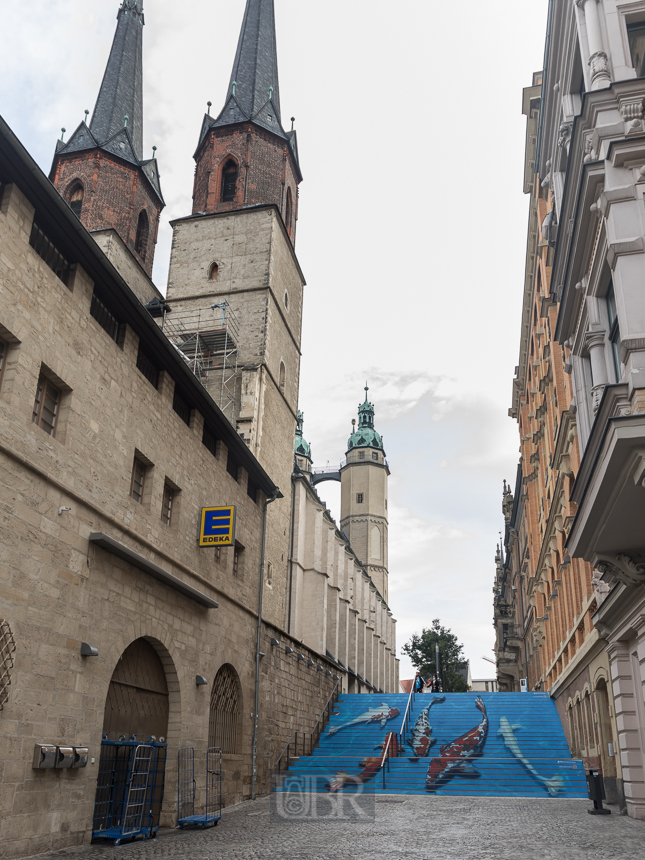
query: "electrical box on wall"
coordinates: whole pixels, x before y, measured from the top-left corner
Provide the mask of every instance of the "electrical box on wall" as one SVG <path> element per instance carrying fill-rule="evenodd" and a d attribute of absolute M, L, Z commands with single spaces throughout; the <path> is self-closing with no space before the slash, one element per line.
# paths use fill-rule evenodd
<path fill-rule="evenodd" d="M 41 744 L 35 744 L 32 767 L 35 769 L 47 769 L 54 768 L 56 764 L 56 756 L 57 748 L 55 745 Z"/>
<path fill-rule="evenodd" d="M 522 678 L 521 680 L 520 678 L 520 692 L 528 692 L 528 681 L 526 678 Z"/>

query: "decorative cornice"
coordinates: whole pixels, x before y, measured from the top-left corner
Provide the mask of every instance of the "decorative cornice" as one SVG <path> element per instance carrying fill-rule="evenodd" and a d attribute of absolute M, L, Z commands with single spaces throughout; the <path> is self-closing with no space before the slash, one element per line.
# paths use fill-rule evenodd
<path fill-rule="evenodd" d="M 594 566 L 601 576 L 603 582 L 611 584 L 615 582 L 621 582 L 628 586 L 637 587 L 645 583 L 645 563 L 639 563 L 631 557 L 623 553 L 613 554 L 597 554 Z"/>

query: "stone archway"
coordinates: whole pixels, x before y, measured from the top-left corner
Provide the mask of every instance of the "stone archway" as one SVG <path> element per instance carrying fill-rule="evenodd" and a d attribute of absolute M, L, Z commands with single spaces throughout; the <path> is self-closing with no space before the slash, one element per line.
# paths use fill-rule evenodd
<path fill-rule="evenodd" d="M 155 648 L 146 638 L 138 638 L 127 647 L 120 658 L 114 671 L 109 686 L 104 715 L 103 734 L 107 734 L 109 740 L 116 740 L 123 735 L 127 738 L 133 735 L 142 742 L 151 736 L 166 739 L 168 732 L 169 704 L 169 693 L 164 666 Z"/>

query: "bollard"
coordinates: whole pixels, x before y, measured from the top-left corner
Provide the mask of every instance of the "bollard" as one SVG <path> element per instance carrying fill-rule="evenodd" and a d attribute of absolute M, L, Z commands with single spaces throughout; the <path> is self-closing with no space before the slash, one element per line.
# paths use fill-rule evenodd
<path fill-rule="evenodd" d="M 602 802 L 605 798 L 604 784 L 601 773 L 597 770 L 589 770 L 586 777 L 589 798 L 594 802 L 594 808 L 587 810 L 589 814 L 598 815 L 607 815 L 611 814 L 611 810 L 604 808 Z"/>

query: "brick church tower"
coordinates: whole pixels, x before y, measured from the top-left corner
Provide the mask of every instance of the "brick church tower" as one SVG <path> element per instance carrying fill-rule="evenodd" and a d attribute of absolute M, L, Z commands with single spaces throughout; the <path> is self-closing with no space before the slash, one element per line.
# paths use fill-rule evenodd
<path fill-rule="evenodd" d="M 304 278 L 294 250 L 298 184 L 300 180 L 295 131 L 285 132 L 281 125 L 273 0 L 248 0 L 224 108 L 218 117 L 205 116 L 197 148 L 193 214 L 172 222 L 173 238 L 167 295 L 174 326 L 184 319 L 208 320 L 219 307 L 236 314 L 240 331 L 235 336 L 238 355 L 234 414 L 229 416 L 238 432 L 285 496 L 268 507 L 266 562 L 272 573 L 264 598 L 266 618 L 281 626 L 285 623 L 290 548 L 292 475 L 298 406 Z M 243 482 L 245 477 L 230 463 L 230 472 Z"/>
<path fill-rule="evenodd" d="M 117 28 L 106 69 L 90 124 L 82 122 L 67 142 L 58 141 L 50 178 L 89 231 L 114 229 L 147 274 L 151 275 L 160 214 L 165 204 L 162 196 L 156 158 L 143 159 L 142 33 L 144 24 L 142 0 L 123 0 L 117 14 Z"/>
<path fill-rule="evenodd" d="M 288 234 L 294 245 L 297 218 L 298 186 L 302 179 L 298 161 L 296 132 L 292 129 L 285 132 L 281 119 L 274 9 L 274 0 L 248 0 L 224 107 L 217 117 L 205 116 L 195 157 L 196 165 L 193 199 L 193 213 L 212 213 L 265 204 L 274 204 L 280 211 Z"/>

